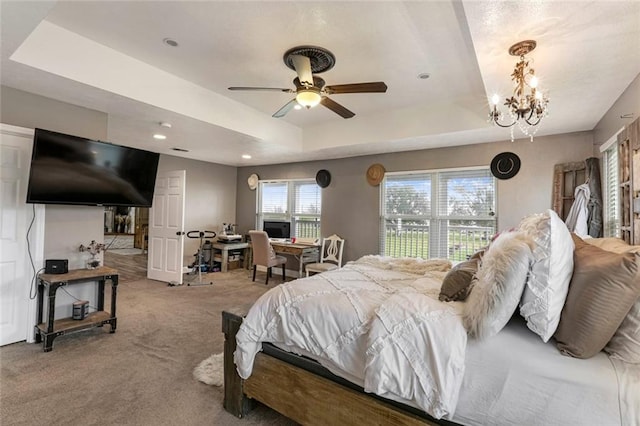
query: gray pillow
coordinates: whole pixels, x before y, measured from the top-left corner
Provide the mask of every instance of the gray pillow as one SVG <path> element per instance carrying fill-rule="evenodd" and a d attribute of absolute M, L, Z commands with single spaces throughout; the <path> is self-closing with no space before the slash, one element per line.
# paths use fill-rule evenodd
<path fill-rule="evenodd" d="M 448 302 L 453 301 L 464 301 L 467 297 L 471 289 L 472 280 L 478 269 L 479 260 L 478 258 L 474 258 L 456 265 L 444 277 L 439 296 L 439 300 Z"/>
<path fill-rule="evenodd" d="M 640 255 L 632 253 L 615 253 L 606 251 L 587 243 L 572 233 L 575 245 L 574 258 L 574 269 L 567 298 L 563 309 L 558 328 L 554 335 L 558 347 L 563 354 L 578 358 L 590 358 L 603 349 L 611 339 L 640 294 Z"/>

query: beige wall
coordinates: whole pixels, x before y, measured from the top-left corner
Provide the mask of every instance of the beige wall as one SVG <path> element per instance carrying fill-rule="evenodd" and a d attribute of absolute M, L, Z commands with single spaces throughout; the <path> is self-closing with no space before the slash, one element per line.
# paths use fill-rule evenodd
<path fill-rule="evenodd" d="M 72 105 L 2 86 L 0 90 L 0 120 L 4 123 L 27 128 L 41 128 L 96 139 L 106 139 L 107 131 L 107 118 L 106 114 Z M 80 244 L 89 244 L 91 240 L 103 241 L 103 208 L 81 206 L 45 205 L 44 240 L 44 259 L 69 259 L 69 268 L 81 268 L 85 266 L 86 256 L 78 251 Z M 72 298 L 61 291 L 56 299 L 56 318 L 70 317 L 72 313 Z M 74 285 L 70 292 L 78 299 L 96 300 L 96 286 L 91 284 Z M 36 265 L 37 270 L 45 265 Z"/>
<path fill-rule="evenodd" d="M 0 118 L 3 123 L 29 128 L 39 128 L 76 135 L 88 138 L 105 140 L 107 135 L 107 114 L 76 106 L 18 90 L 2 86 L 0 100 Z M 45 235 L 44 254 L 45 258 L 66 258 L 70 260 L 69 268 L 83 267 L 83 258 L 77 254 L 77 248 L 81 243 L 88 244 L 92 239 L 103 241 L 103 208 L 97 207 L 46 205 L 45 210 Z"/>
<path fill-rule="evenodd" d="M 237 168 L 233 167 L 165 155 L 161 155 L 158 171 L 162 172 L 176 170 L 186 170 L 185 223 L 185 232 L 190 231 L 210 230 L 219 233 L 222 229 L 222 223 L 235 223 L 236 211 L 236 194 Z M 195 259 L 194 255 L 197 251 L 199 246 L 199 239 L 185 238 L 184 251 L 185 265 L 191 264 Z"/>
<path fill-rule="evenodd" d="M 239 229 L 243 233 L 255 227 L 256 193 L 248 188 L 247 179 L 250 174 L 256 173 L 263 179 L 314 178 L 317 170 L 326 169 L 333 175 L 330 186 L 322 190 L 322 235 L 336 233 L 346 238 L 345 261 L 356 259 L 365 254 L 377 254 L 379 250 L 378 234 L 379 220 L 379 187 L 369 186 L 364 176 L 367 169 L 373 163 L 382 163 L 388 171 L 425 170 L 488 165 L 496 154 L 506 151 L 514 152 L 521 158 L 522 164 L 520 171 L 513 179 L 498 181 L 498 228 L 503 229 L 515 226 L 523 216 L 551 208 L 553 169 L 555 164 L 586 159 L 593 154 L 593 141 L 591 131 L 547 137 L 536 137 L 533 143 L 525 139 L 456 147 L 368 156 L 333 160 L 255 167 L 243 167 L 238 170 L 237 210 Z"/>
<path fill-rule="evenodd" d="M 160 156 L 159 170 L 186 170 L 185 230 L 212 229 L 217 232 L 221 227 L 223 222 L 235 222 L 236 194 L 236 168 L 164 155 Z M 61 102 L 48 98 L 2 86 L 0 95 L 0 121 L 4 123 L 29 128 L 41 128 L 94 139 L 109 140 L 107 132 L 107 114 Z M 85 257 L 76 250 L 80 244 L 87 244 L 92 240 L 103 241 L 104 208 L 100 207 L 48 205 L 45 208 L 45 228 L 44 259 L 58 258 L 69 259 L 71 268 L 83 268 Z M 185 239 L 185 258 L 191 263 L 198 246 L 196 240 Z M 60 304 L 66 303 L 62 295 Z"/>
<path fill-rule="evenodd" d="M 631 123 L 640 116 L 640 73 L 621 95 L 598 123 L 594 129 L 594 140 L 596 156 L 600 156 L 598 147 L 609 140 L 612 136 L 616 135 L 623 127 Z M 622 118 L 620 117 L 627 114 L 632 114 L 631 118 Z"/>

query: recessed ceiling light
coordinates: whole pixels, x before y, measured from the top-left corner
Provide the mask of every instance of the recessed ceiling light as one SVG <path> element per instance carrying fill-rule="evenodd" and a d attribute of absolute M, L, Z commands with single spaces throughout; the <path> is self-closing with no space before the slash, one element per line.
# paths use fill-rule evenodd
<path fill-rule="evenodd" d="M 182 152 L 189 152 L 189 150 L 181 148 L 175 147 L 171 148 L 172 150 Z"/>
<path fill-rule="evenodd" d="M 178 42 L 173 39 L 169 38 L 164 38 L 163 41 L 163 43 L 167 45 L 172 47 L 176 47 L 179 45 Z"/>
<path fill-rule="evenodd" d="M 244 159 L 251 159 L 252 157 L 252 156 L 247 154 L 243 154 L 242 157 Z"/>
<path fill-rule="evenodd" d="M 162 134 L 154 134 L 153 137 L 154 139 L 161 140 L 165 140 L 166 138 L 166 136 Z"/>
<path fill-rule="evenodd" d="M 168 128 L 172 128 L 172 124 L 168 122 L 159 122 L 159 125 L 162 127 Z"/>
<path fill-rule="evenodd" d="M 418 78 L 421 79 L 426 79 L 430 78 L 430 74 L 428 73 L 420 73 L 419 75 L 418 73 Z"/>
<path fill-rule="evenodd" d="M 302 109 L 302 106 L 300 104 L 296 104 L 295 106 L 294 104 L 294 109 L 298 110 Z"/>

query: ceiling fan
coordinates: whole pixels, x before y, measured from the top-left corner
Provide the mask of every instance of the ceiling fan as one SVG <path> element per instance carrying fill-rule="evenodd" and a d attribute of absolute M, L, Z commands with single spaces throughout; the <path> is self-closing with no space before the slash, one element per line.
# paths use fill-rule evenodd
<path fill-rule="evenodd" d="M 335 56 L 324 48 L 313 46 L 299 46 L 288 50 L 283 57 L 285 64 L 290 68 L 296 71 L 297 76 L 293 81 L 296 89 L 286 88 L 252 87 L 229 87 L 228 90 L 239 91 L 274 91 L 297 94 L 296 96 L 276 112 L 272 117 L 281 118 L 297 105 L 308 109 L 320 104 L 346 119 L 353 117 L 355 113 L 328 97 L 328 95 L 355 93 L 386 93 L 387 87 L 384 82 L 375 82 L 332 85 L 326 86 L 324 79 L 313 75 L 331 69 L 335 64 Z"/>

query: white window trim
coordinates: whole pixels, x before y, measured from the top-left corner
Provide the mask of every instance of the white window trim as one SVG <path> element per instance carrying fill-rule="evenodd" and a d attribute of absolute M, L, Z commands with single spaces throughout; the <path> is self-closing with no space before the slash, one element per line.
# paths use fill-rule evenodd
<path fill-rule="evenodd" d="M 291 237 L 297 236 L 294 217 L 295 215 L 292 209 L 294 205 L 294 191 L 290 191 L 296 182 L 316 183 L 315 178 L 295 178 L 293 179 L 271 179 L 259 180 L 256 192 L 255 229 L 262 230 L 264 220 L 283 220 L 291 223 Z M 287 183 L 287 211 L 283 214 L 268 213 L 264 215 L 260 210 L 262 203 L 262 188 L 263 184 L 270 184 L 273 183 Z M 321 221 L 321 211 L 317 214 L 305 214 L 305 216 L 317 217 L 319 224 Z M 321 234 L 321 229 L 319 228 L 319 233 L 318 238 Z M 320 190 L 320 197 L 322 197 L 322 193 Z"/>
<path fill-rule="evenodd" d="M 428 219 L 439 223 L 444 220 L 469 220 L 468 216 L 443 216 L 439 214 L 439 204 L 440 200 L 438 196 L 439 181 L 441 173 L 452 172 L 461 172 L 478 170 L 485 171 L 489 170 L 489 166 L 470 166 L 466 167 L 446 168 L 436 169 L 386 172 L 383 180 L 380 185 L 379 210 L 379 233 L 380 254 L 384 255 L 385 250 L 384 239 L 385 220 L 388 218 L 399 217 L 406 219 L 426 220 L 426 216 L 391 215 L 385 217 L 385 200 L 384 191 L 386 180 L 388 176 L 408 176 L 426 174 L 432 175 L 433 179 L 431 181 L 432 214 Z M 496 231 L 498 226 L 498 181 L 494 178 L 495 185 L 494 196 L 494 206 L 495 210 L 493 216 L 480 216 L 474 217 L 478 220 L 493 221 Z M 437 232 L 430 233 L 429 242 L 429 246 L 438 246 L 434 239 L 437 239 Z"/>

